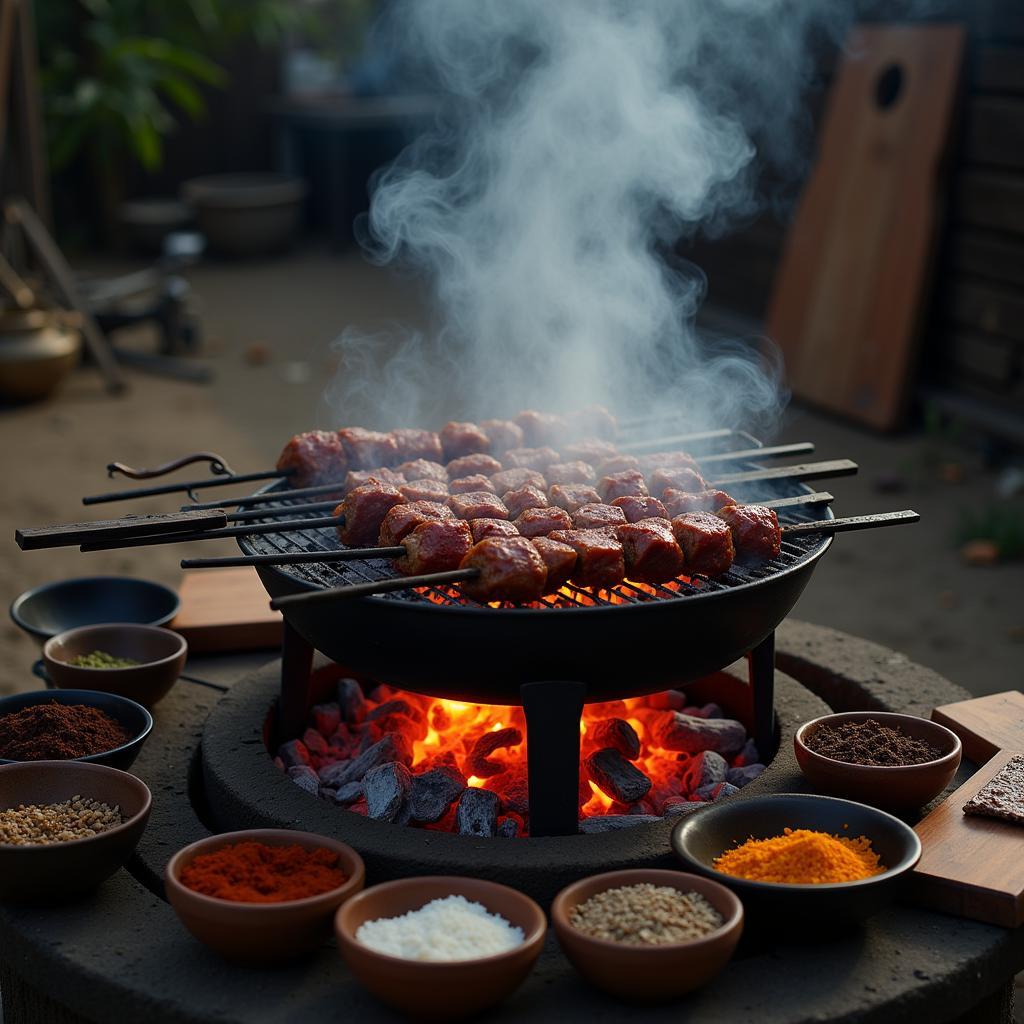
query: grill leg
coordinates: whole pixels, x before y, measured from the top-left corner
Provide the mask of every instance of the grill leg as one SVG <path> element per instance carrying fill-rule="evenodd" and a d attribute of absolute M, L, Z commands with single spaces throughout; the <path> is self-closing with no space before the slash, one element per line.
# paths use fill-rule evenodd
<path fill-rule="evenodd" d="M 314 650 L 311 644 L 291 627 L 285 619 L 283 632 L 281 682 L 279 702 L 279 716 L 281 735 L 286 739 L 302 735 L 309 709 L 312 703 L 312 692 L 310 686 L 310 679 Z"/>
<path fill-rule="evenodd" d="M 527 724 L 530 836 L 575 835 L 578 831 L 579 797 L 580 722 L 586 689 L 583 683 L 566 681 L 527 683 L 519 688 Z"/>
<path fill-rule="evenodd" d="M 762 759 L 766 761 L 774 754 L 775 738 L 774 687 L 775 659 L 775 636 L 774 631 L 748 653 L 748 679 L 751 691 L 753 711 L 754 740 Z"/>

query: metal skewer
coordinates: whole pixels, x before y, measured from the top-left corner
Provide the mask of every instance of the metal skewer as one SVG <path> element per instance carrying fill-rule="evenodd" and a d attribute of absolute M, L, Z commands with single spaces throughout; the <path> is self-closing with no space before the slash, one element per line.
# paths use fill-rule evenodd
<path fill-rule="evenodd" d="M 195 490 L 273 479 L 284 479 L 291 474 L 287 471 L 274 470 L 250 473 L 218 476 L 196 480 L 168 484 L 83 497 L 82 501 L 83 505 L 90 505 L 174 493 L 185 492 L 190 493 Z M 220 507 L 217 502 L 210 507 Z"/>

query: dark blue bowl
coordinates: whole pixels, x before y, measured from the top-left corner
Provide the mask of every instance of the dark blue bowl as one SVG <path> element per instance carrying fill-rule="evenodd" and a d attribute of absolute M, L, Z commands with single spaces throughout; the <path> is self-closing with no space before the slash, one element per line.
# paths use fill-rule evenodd
<path fill-rule="evenodd" d="M 131 738 L 127 743 L 111 750 L 72 760 L 104 765 L 126 771 L 135 760 L 153 727 L 153 718 L 143 706 L 130 699 L 115 694 L 89 690 L 73 689 L 32 691 L 0 698 L 0 717 L 35 705 L 55 702 L 68 705 L 85 705 L 99 709 L 118 721 L 125 729 Z M 0 758 L 0 764 L 17 763 L 31 763 Z"/>
<path fill-rule="evenodd" d="M 77 627 L 105 623 L 127 623 L 162 626 L 170 622 L 181 607 L 178 596 L 173 590 L 159 583 L 132 577 L 96 576 L 61 580 L 41 585 L 22 594 L 14 600 L 10 608 L 11 617 L 18 626 L 42 642 L 58 634 Z"/>

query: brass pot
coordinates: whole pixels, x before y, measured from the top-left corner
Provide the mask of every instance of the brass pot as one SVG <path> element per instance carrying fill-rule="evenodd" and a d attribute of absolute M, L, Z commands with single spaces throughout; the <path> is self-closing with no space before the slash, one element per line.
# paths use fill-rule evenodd
<path fill-rule="evenodd" d="M 57 311 L 33 309 L 0 311 L 0 397 L 23 401 L 47 397 L 76 366 L 80 358 L 81 338 L 74 315 Z"/>

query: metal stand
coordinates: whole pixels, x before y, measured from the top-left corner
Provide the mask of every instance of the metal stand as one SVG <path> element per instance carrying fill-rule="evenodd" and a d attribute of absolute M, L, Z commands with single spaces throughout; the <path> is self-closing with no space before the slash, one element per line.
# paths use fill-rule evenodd
<path fill-rule="evenodd" d="M 283 627 L 281 682 L 279 702 L 279 719 L 282 736 L 286 738 L 301 736 L 304 730 L 309 709 L 313 703 L 311 685 L 311 673 L 314 651 L 314 647 L 285 621 Z"/>
<path fill-rule="evenodd" d="M 775 746 L 774 680 L 775 664 L 775 636 L 774 631 L 748 653 L 748 680 L 750 685 L 753 716 L 753 738 L 762 759 L 766 761 L 774 754 Z"/>
<path fill-rule="evenodd" d="M 580 723 L 586 689 L 583 683 L 567 681 L 527 683 L 519 688 L 527 724 L 530 836 L 549 836 L 572 835 L 578 833 L 579 795 Z"/>

